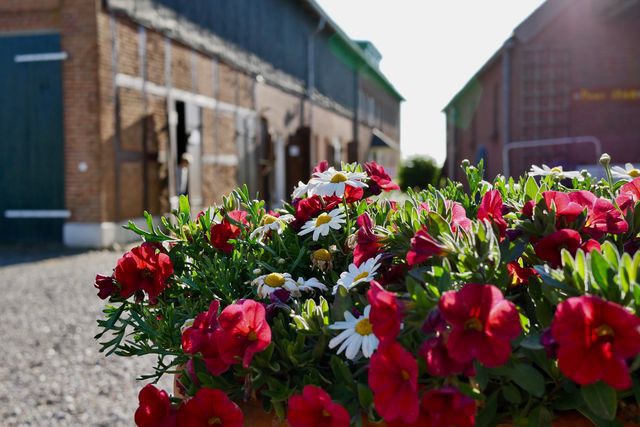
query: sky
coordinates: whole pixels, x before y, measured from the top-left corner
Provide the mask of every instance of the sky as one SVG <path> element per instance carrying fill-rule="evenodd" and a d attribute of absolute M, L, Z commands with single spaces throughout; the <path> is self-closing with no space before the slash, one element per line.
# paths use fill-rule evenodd
<path fill-rule="evenodd" d="M 401 145 L 404 159 L 413 155 L 429 155 L 442 165 L 446 156 L 446 134 L 445 117 L 441 110 L 503 43 L 511 34 L 514 28 L 545 1 L 542 0 L 316 0 L 320 5 L 351 38 L 358 40 L 368 40 L 374 43 L 382 55 L 381 70 L 405 98 L 401 111 Z"/>

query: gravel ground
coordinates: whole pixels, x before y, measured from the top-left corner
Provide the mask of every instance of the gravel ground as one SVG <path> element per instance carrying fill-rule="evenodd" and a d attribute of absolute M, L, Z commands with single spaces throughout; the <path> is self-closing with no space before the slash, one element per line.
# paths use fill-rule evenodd
<path fill-rule="evenodd" d="M 143 385 L 134 379 L 142 373 L 150 373 L 153 359 L 138 358 L 104 357 L 93 337 L 97 332 L 96 319 L 101 316 L 102 301 L 98 298 L 92 285 L 96 272 L 109 273 L 122 252 L 107 251 L 74 253 L 54 248 L 15 251 L 0 247 L 0 426 L 133 426 L 133 414 L 137 405 L 137 392 Z M 160 385 L 166 388 L 172 379 L 164 378 Z"/>

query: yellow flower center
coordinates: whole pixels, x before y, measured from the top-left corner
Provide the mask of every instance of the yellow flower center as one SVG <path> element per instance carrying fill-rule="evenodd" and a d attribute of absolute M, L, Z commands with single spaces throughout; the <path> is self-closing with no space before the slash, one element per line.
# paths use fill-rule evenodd
<path fill-rule="evenodd" d="M 283 275 L 278 273 L 272 273 L 268 275 L 264 278 L 264 283 L 271 287 L 275 288 L 276 287 L 280 287 L 285 284 L 285 279 Z"/>
<path fill-rule="evenodd" d="M 326 249 L 322 248 L 313 252 L 313 257 L 315 260 L 329 262 L 327 261 L 331 261 L 332 257 L 330 252 Z"/>
<path fill-rule="evenodd" d="M 329 417 L 332 415 L 325 409 L 323 409 L 322 412 L 323 417 Z"/>
<path fill-rule="evenodd" d="M 364 336 L 370 335 L 372 332 L 372 327 L 371 323 L 368 318 L 364 318 L 357 322 L 357 323 L 355 327 L 355 330 L 359 335 Z"/>
<path fill-rule="evenodd" d="M 553 173 L 561 173 L 563 172 L 563 168 L 561 166 L 557 166 L 552 168 L 549 170 Z"/>
<path fill-rule="evenodd" d="M 367 278 L 369 276 L 369 272 L 365 271 L 355 276 L 353 281 L 355 282 L 362 279 Z"/>
<path fill-rule="evenodd" d="M 633 178 L 640 177 L 640 170 L 635 168 L 634 168 L 629 171 L 628 170 L 628 175 Z"/>
<path fill-rule="evenodd" d="M 221 425 L 222 423 L 220 419 L 221 418 L 215 417 L 210 417 L 207 424 L 211 426 L 216 425 Z"/>
<path fill-rule="evenodd" d="M 318 227 L 331 221 L 332 218 L 331 215 L 330 215 L 326 213 L 321 213 L 323 214 L 319 215 L 317 219 L 316 218 L 315 226 Z"/>
<path fill-rule="evenodd" d="M 337 172 L 331 179 L 330 182 L 333 183 L 339 183 L 347 181 L 347 177 L 342 173 L 341 172 Z"/>
<path fill-rule="evenodd" d="M 252 332 L 251 330 L 247 336 L 247 339 L 250 341 L 256 341 L 258 338 L 256 332 L 252 330 Z"/>
<path fill-rule="evenodd" d="M 405 381 L 409 380 L 410 376 L 410 375 L 405 369 L 401 370 L 401 375 L 404 381 L 405 379 Z"/>
<path fill-rule="evenodd" d="M 465 330 L 470 330 L 481 331 L 483 328 L 482 322 L 477 318 L 476 317 L 472 317 L 465 322 L 464 327 Z"/>
<path fill-rule="evenodd" d="M 277 218 L 271 215 L 267 214 L 263 216 L 262 220 L 262 224 L 264 225 L 268 225 L 273 223 L 277 221 Z"/>
<path fill-rule="evenodd" d="M 606 324 L 603 324 L 596 328 L 595 332 L 598 337 L 613 337 L 615 334 L 613 330 L 610 326 Z"/>

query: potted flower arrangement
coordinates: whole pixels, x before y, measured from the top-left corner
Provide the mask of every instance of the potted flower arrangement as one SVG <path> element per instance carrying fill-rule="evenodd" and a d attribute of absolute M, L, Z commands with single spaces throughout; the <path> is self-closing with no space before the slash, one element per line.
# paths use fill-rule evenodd
<path fill-rule="evenodd" d="M 127 226 L 145 241 L 122 256 L 111 275 L 95 277 L 99 296 L 109 302 L 99 323 L 103 351 L 123 356 L 157 355 L 155 370 L 140 378 L 154 381 L 165 375 L 175 375 L 175 389 L 164 391 L 149 383 L 141 389 L 135 419 L 138 426 L 234 426 L 289 425 L 293 427 L 332 426 L 460 426 L 638 425 L 640 395 L 640 253 L 640 178 L 613 181 L 606 156 L 602 161 L 609 178 L 598 180 L 586 173 L 566 172 L 559 168 L 538 168 L 516 180 L 499 176 L 492 182 L 483 181 L 483 167 L 463 162 L 467 183 L 448 182 L 441 188 L 407 193 L 398 201 L 391 201 L 384 193 L 398 188 L 379 164 L 343 164 L 339 170 L 319 163 L 308 182 L 295 187 L 291 203 L 269 212 L 263 201 L 251 199 L 246 187 L 237 189 L 219 205 L 192 217 L 187 198 L 181 197 L 179 209 L 157 227 L 147 214 L 148 230 Z"/>

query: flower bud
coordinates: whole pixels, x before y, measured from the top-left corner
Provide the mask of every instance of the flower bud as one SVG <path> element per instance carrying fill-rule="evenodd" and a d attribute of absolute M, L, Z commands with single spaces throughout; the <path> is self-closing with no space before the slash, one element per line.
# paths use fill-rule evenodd
<path fill-rule="evenodd" d="M 609 156 L 608 153 L 603 153 L 600 158 L 599 161 L 601 165 L 605 168 L 608 168 L 610 164 L 611 160 L 610 154 Z"/>
<path fill-rule="evenodd" d="M 277 263 L 281 265 L 285 264 L 286 260 L 283 258 L 278 258 Z"/>
<path fill-rule="evenodd" d="M 322 248 L 314 251 L 311 255 L 311 260 L 313 267 L 318 269 L 321 271 L 325 272 L 332 269 L 332 255 L 330 251 L 326 249 Z"/>
<path fill-rule="evenodd" d="M 260 270 L 262 269 L 257 268 L 252 271 L 254 275 L 258 276 L 259 275 L 260 275 L 262 271 Z"/>
<path fill-rule="evenodd" d="M 464 169 L 465 168 L 469 167 L 470 163 L 471 162 L 467 159 L 463 159 L 465 160 L 462 160 L 461 165 Z"/>

